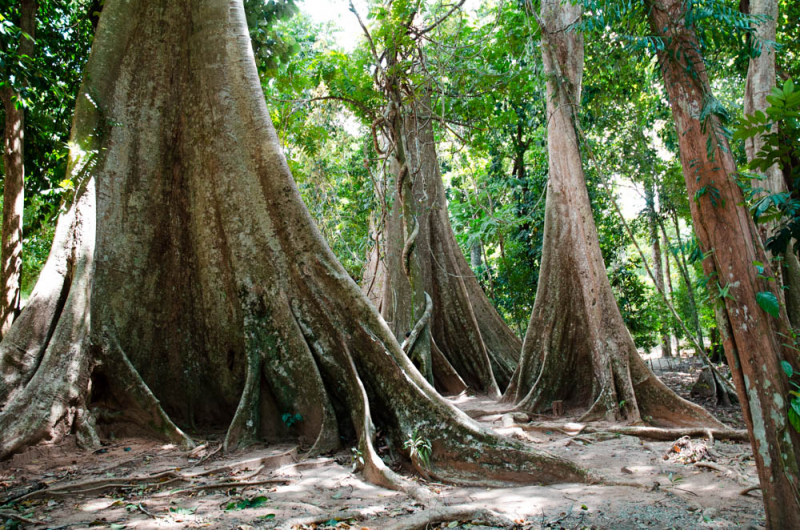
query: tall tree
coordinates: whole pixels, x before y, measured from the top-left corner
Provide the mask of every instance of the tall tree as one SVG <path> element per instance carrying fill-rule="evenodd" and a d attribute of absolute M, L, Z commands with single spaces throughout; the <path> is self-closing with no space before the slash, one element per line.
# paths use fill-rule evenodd
<path fill-rule="evenodd" d="M 759 21 L 755 26 L 750 40 L 752 57 L 749 62 L 744 97 L 744 115 L 752 115 L 758 112 L 765 113 L 769 105 L 767 99 L 776 83 L 776 65 L 774 43 L 776 39 L 776 31 L 778 15 L 778 0 L 750 0 L 748 12 Z M 782 253 L 783 263 L 775 263 L 773 267 L 785 289 L 779 291 L 786 305 L 787 313 L 794 328 L 800 326 L 800 261 L 794 252 L 790 251 Z M 760 185 L 768 195 L 787 192 L 787 186 L 780 169 L 776 164 L 764 171 L 764 178 Z M 765 144 L 761 134 L 745 138 L 745 149 L 748 163 L 752 162 Z M 775 223 L 766 223 L 760 226 L 762 240 L 766 241 L 775 227 Z"/>
<path fill-rule="evenodd" d="M 696 19 L 683 0 L 649 0 L 648 5 L 651 31 L 664 42 L 658 56 L 676 128 L 685 180 L 697 237 L 704 252 L 703 268 L 719 291 L 720 306 L 731 326 L 722 332 L 726 354 L 750 434 L 764 497 L 768 526 L 775 529 L 800 527 L 800 468 L 800 436 L 789 423 L 787 415 L 789 383 L 781 367 L 782 360 L 798 369 L 797 354 L 784 344 L 788 332 L 785 312 L 777 306 L 778 297 L 774 283 L 767 280 L 772 274 L 752 220 L 743 203 L 742 191 L 733 178 L 736 168 L 727 140 L 721 133 L 720 118 L 714 111 L 714 100 L 694 23 Z M 757 262 L 764 263 L 763 273 L 756 269 Z"/>
<path fill-rule="evenodd" d="M 519 365 L 505 397 L 524 410 L 539 411 L 555 400 L 564 400 L 568 406 L 588 408 L 584 419 L 608 418 L 665 425 L 719 424 L 706 410 L 679 398 L 650 372 L 640 357 L 616 304 L 601 253 L 584 176 L 577 132 L 577 103 L 580 99 L 583 64 L 583 35 L 567 29 L 581 18 L 581 6 L 558 0 L 543 0 L 541 6 L 542 51 L 547 82 L 549 181 L 546 203 L 544 247 L 537 294 Z"/>
<path fill-rule="evenodd" d="M 496 479 L 543 482 L 588 480 L 587 474 L 573 464 L 485 430 L 437 394 L 414 367 L 382 319 L 330 251 L 301 200 L 265 106 L 240 0 L 108 0 L 105 4 L 75 114 L 69 175 L 79 183 L 69 211 L 60 219 L 52 252 L 29 304 L 0 346 L 0 360 L 5 367 L 25 356 L 37 356 L 24 380 L 2 387 L 5 392 L 0 413 L 0 458 L 39 441 L 54 441 L 75 430 L 89 443 L 104 409 L 116 411 L 115 419 L 143 424 L 178 442 L 191 443 L 166 414 L 183 424 L 229 424 L 225 445 L 230 449 L 256 438 L 300 438 L 319 452 L 336 448 L 343 438 L 357 440 L 367 479 L 396 488 L 400 481 L 375 454 L 372 443 L 378 426 L 399 453 L 409 455 L 403 443 L 413 437 L 432 441 L 429 475 L 460 483 L 486 483 Z"/>
<path fill-rule="evenodd" d="M 661 292 L 666 293 L 664 279 L 663 265 L 659 229 L 659 213 L 656 209 L 655 200 L 655 186 L 653 182 L 647 182 L 646 194 L 648 225 L 650 239 L 653 256 L 653 272 L 655 276 L 656 288 Z M 662 355 L 668 357 L 672 356 L 671 340 L 669 329 L 669 321 L 664 319 L 661 324 L 661 335 Z"/>
<path fill-rule="evenodd" d="M 4 167 L 3 213 L 2 228 L 2 244 L 0 252 L 0 288 L 2 288 L 2 300 L 0 300 L 0 337 L 5 335 L 19 312 L 20 305 L 25 173 L 24 165 L 25 121 L 24 105 L 19 91 L 26 86 L 26 72 L 21 69 L 13 72 L 7 70 L 14 64 L 26 64 L 34 53 L 35 45 L 37 0 L 21 0 L 19 7 L 19 26 L 17 50 L 18 59 L 3 67 L 3 76 L 0 94 L 5 113 L 3 162 Z"/>
<path fill-rule="evenodd" d="M 385 318 L 413 358 L 417 359 L 429 379 L 443 389 L 452 390 L 466 385 L 498 397 L 507 384 L 516 366 L 521 344 L 518 338 L 502 319 L 483 291 L 457 243 L 450 223 L 436 148 L 433 124 L 437 117 L 433 110 L 427 80 L 417 87 L 412 79 L 424 75 L 425 56 L 416 39 L 443 22 L 444 16 L 425 28 L 412 25 L 418 13 L 413 5 L 402 3 L 394 3 L 382 9 L 386 22 L 375 32 L 376 38 L 368 36 L 375 62 L 377 83 L 385 93 L 388 103 L 385 115 L 376 122 L 391 147 L 389 166 L 395 168 L 394 181 L 389 192 L 392 202 L 391 213 L 385 217 L 386 279 L 376 300 Z M 380 67 L 380 57 L 385 57 L 386 67 Z"/>

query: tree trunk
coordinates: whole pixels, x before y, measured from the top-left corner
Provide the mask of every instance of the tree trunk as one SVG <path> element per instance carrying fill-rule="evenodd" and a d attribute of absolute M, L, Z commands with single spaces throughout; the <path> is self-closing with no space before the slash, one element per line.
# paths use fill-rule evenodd
<path fill-rule="evenodd" d="M 658 214 L 655 208 L 655 193 L 653 184 L 649 184 L 646 191 L 649 218 L 648 222 L 653 255 L 653 261 L 654 265 L 653 269 L 657 290 L 660 292 L 666 292 L 664 288 L 664 277 L 660 239 L 658 228 Z M 669 313 L 665 313 L 665 318 L 661 324 L 661 334 L 662 356 L 671 357 L 672 354 L 670 338 Z"/>
<path fill-rule="evenodd" d="M 659 219 L 659 224 L 661 232 L 664 252 L 665 275 L 667 282 L 669 297 L 670 301 L 674 306 L 675 302 L 675 298 L 673 284 L 671 275 L 670 256 L 671 252 L 669 239 L 662 223 Z M 676 340 L 675 349 L 673 352 L 671 348 L 670 349 L 674 357 L 680 357 L 680 346 L 678 341 Z M 674 327 L 670 327 L 670 343 L 673 335 L 678 336 L 675 332 Z"/>
<path fill-rule="evenodd" d="M 180 442 L 190 443 L 164 411 L 183 424 L 229 425 L 225 443 L 228 450 L 255 438 L 293 438 L 312 446 L 311 453 L 332 450 L 344 439 L 358 439 L 367 480 L 397 488 L 399 481 L 373 451 L 374 421 L 397 451 L 408 455 L 402 444 L 414 435 L 432 442 L 430 476 L 459 483 L 586 481 L 589 475 L 575 465 L 483 429 L 438 394 L 415 369 L 380 316 L 334 257 L 300 198 L 264 103 L 241 0 L 110 0 L 105 3 L 74 120 L 70 176 L 80 184 L 71 208 L 60 220 L 51 255 L 36 289 L 36 303 L 27 307 L 9 335 L 40 332 L 25 351 L 40 358 L 31 377 L 7 390 L 0 417 L 0 459 L 38 441 L 54 441 L 76 430 L 92 441 L 92 418 L 105 408 Z M 13 364 L 22 349 L 8 338 L 0 346 L 2 366 Z"/>
<path fill-rule="evenodd" d="M 756 295 L 761 292 L 778 298 L 774 284 L 759 278 L 753 262 L 765 262 L 765 277 L 771 273 L 752 220 L 745 207 L 741 191 L 732 177 L 736 169 L 727 141 L 719 132 L 719 121 L 713 114 L 703 123 L 698 117 L 712 94 L 694 28 L 687 24 L 686 4 L 680 0 L 654 0 L 649 3 L 651 30 L 663 39 L 665 46 L 659 56 L 665 87 L 672 109 L 695 230 L 706 257 L 704 267 L 728 294 L 722 298 L 722 309 L 731 325 L 729 337 L 723 337 L 727 357 L 750 434 L 764 497 L 768 525 L 772 528 L 800 528 L 800 498 L 798 494 L 798 463 L 800 459 L 800 438 L 787 419 L 788 381 L 779 363 L 784 359 L 798 369 L 797 357 L 791 349 L 782 345 L 783 337 L 788 336 L 785 312 L 778 318 L 770 316 L 757 304 Z"/>
<path fill-rule="evenodd" d="M 766 98 L 776 84 L 775 50 L 763 42 L 776 42 L 776 23 L 778 16 L 778 0 L 751 0 L 749 4 L 749 13 L 755 17 L 763 17 L 762 21 L 754 27 L 754 41 L 760 46 L 759 55 L 750 59 L 744 97 L 744 114 L 751 115 L 758 111 L 766 112 L 768 105 Z M 794 328 L 800 327 L 800 262 L 796 254 L 790 250 L 783 254 L 784 266 L 773 266 L 784 289 L 779 291 L 786 305 L 787 313 Z M 768 194 L 781 193 L 788 190 L 780 168 L 775 164 L 765 172 L 765 179 L 759 184 Z M 745 149 L 748 162 L 752 161 L 763 146 L 763 140 L 761 134 L 745 139 Z M 771 235 L 777 223 L 771 222 L 759 225 L 759 231 L 764 243 Z"/>
<path fill-rule="evenodd" d="M 549 406 L 554 401 L 564 401 L 566 406 L 588 408 L 584 418 L 627 419 L 630 423 L 646 422 L 666 426 L 703 425 L 720 426 L 705 410 L 678 397 L 650 372 L 640 357 L 616 304 L 601 253 L 584 176 L 575 124 L 575 102 L 579 101 L 583 63 L 583 36 L 578 32 L 562 30 L 580 18 L 581 6 L 555 0 L 543 0 L 541 9 L 542 47 L 547 86 L 549 181 L 545 210 L 545 230 L 541 266 L 536 298 L 518 367 L 505 398 L 514 401 L 519 409 L 536 412 Z"/>
<path fill-rule="evenodd" d="M 459 386 L 452 376 L 451 367 L 468 387 L 499 397 L 499 390 L 506 387 L 516 366 L 522 343 L 502 319 L 485 294 L 457 243 L 450 222 L 436 151 L 428 96 L 424 94 L 415 107 L 399 106 L 402 120 L 398 128 L 405 159 L 397 173 L 401 174 L 404 163 L 409 169 L 401 184 L 411 191 L 403 193 L 400 201 L 395 197 L 385 231 L 387 280 L 381 303 L 383 316 L 399 339 L 411 330 L 416 319 L 412 318 L 412 291 L 402 267 L 409 233 L 417 232 L 409 258 L 419 260 L 423 289 L 432 298 L 433 310 L 430 324 L 434 377 L 440 389 L 450 392 Z M 412 227 L 402 227 L 413 217 Z M 438 373 L 437 366 L 445 368 L 447 373 Z"/>
<path fill-rule="evenodd" d="M 19 312 L 20 307 L 23 230 L 24 196 L 24 144 L 25 110 L 16 100 L 18 96 L 12 89 L 9 83 L 0 92 L 5 113 L 3 163 L 5 168 L 3 198 L 2 243 L 0 258 L 2 269 L 0 273 L 0 284 L 3 290 L 0 308 L 0 338 L 5 336 Z M 37 2 L 33 0 L 20 0 L 20 30 L 31 37 L 20 36 L 17 51 L 19 55 L 33 56 L 35 46 Z"/>
<path fill-rule="evenodd" d="M 483 263 L 482 258 L 482 244 L 479 240 L 475 240 L 470 247 L 470 260 L 472 269 L 476 270 L 480 269 Z"/>
<path fill-rule="evenodd" d="M 680 229 L 679 220 L 676 212 L 672 212 L 673 223 L 676 231 L 681 259 L 679 261 L 676 254 L 675 259 L 687 290 L 687 295 L 692 313 L 692 318 L 696 333 L 698 343 L 702 346 L 704 343 L 703 332 L 699 317 L 699 308 L 696 301 L 695 288 L 690 276 L 682 240 L 680 233 Z"/>

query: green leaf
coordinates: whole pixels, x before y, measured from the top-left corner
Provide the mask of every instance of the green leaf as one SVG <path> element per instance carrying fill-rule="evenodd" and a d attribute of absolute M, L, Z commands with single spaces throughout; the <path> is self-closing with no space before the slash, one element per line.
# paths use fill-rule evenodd
<path fill-rule="evenodd" d="M 783 369 L 787 376 L 791 378 L 793 375 L 793 369 L 791 365 L 791 364 L 786 361 L 781 361 L 781 365 Z"/>
<path fill-rule="evenodd" d="M 243 499 L 229 503 L 224 510 L 229 511 L 237 511 L 247 509 L 258 508 L 263 506 L 267 503 L 269 499 L 264 496 L 260 496 L 250 499 Z"/>
<path fill-rule="evenodd" d="M 800 432 L 800 415 L 792 408 L 790 408 L 788 415 L 790 423 L 794 429 L 798 432 Z"/>
<path fill-rule="evenodd" d="M 756 293 L 756 300 L 758 304 L 762 309 L 773 317 L 778 318 L 780 314 L 779 305 L 777 298 L 772 292 L 768 291 Z"/>
<path fill-rule="evenodd" d="M 791 402 L 791 410 L 793 410 L 796 414 L 800 415 L 800 399 L 797 398 L 793 398 Z"/>

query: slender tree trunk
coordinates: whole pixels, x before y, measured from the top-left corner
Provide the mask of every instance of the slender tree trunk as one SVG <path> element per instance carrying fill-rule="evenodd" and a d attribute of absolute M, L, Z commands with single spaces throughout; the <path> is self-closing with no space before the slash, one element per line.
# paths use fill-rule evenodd
<path fill-rule="evenodd" d="M 686 4 L 680 0 L 650 0 L 650 29 L 663 40 L 665 47 L 658 55 L 677 131 L 681 160 L 697 237 L 706 255 L 703 266 L 728 293 L 722 300 L 730 325 L 730 336 L 726 338 L 726 354 L 751 437 L 763 493 L 768 526 L 775 529 L 800 528 L 800 497 L 798 491 L 800 452 L 800 437 L 788 422 L 789 383 L 779 363 L 784 359 L 799 369 L 796 353 L 781 344 L 788 333 L 785 311 L 779 319 L 769 315 L 757 304 L 756 295 L 778 297 L 774 284 L 759 278 L 753 263 L 759 261 L 766 263 L 766 277 L 771 273 L 751 218 L 745 207 L 741 191 L 732 177 L 736 169 L 727 141 L 719 131 L 719 120 L 712 114 L 704 123 L 699 120 L 700 111 L 713 98 L 694 28 L 687 23 Z"/>
<path fill-rule="evenodd" d="M 2 235 L 0 283 L 3 289 L 0 310 L 0 337 L 5 336 L 19 312 L 20 307 L 23 230 L 24 196 L 24 144 L 25 112 L 10 85 L 6 84 L 0 91 L 0 96 L 5 110 L 4 147 L 3 153 L 5 173 L 4 177 Z M 37 2 L 33 0 L 21 0 L 19 28 L 31 38 L 20 36 L 17 52 L 21 55 L 33 56 L 35 46 Z"/>
<path fill-rule="evenodd" d="M 671 274 L 670 258 L 671 252 L 669 239 L 665 230 L 663 222 L 659 219 L 658 223 L 661 231 L 664 254 L 665 274 L 667 282 L 669 298 L 671 303 L 675 305 L 675 300 L 673 284 Z M 673 352 L 673 356 L 680 357 L 680 347 L 678 342 L 676 340 L 675 349 Z M 675 333 L 674 327 L 670 327 L 670 344 L 672 336 L 676 334 Z"/>
<path fill-rule="evenodd" d="M 480 269 L 483 263 L 482 260 L 482 246 L 481 241 L 477 240 L 472 243 L 470 247 L 470 257 L 471 267 L 475 270 Z"/>
<path fill-rule="evenodd" d="M 744 97 L 744 114 L 749 115 L 754 114 L 758 111 L 765 112 L 769 105 L 766 100 L 776 82 L 775 50 L 765 43 L 775 42 L 778 13 L 778 0 L 750 0 L 749 5 L 749 14 L 764 18 L 755 28 L 754 41 L 760 46 L 759 55 L 750 59 Z M 800 261 L 794 252 L 788 251 L 782 255 L 784 263 L 773 266 L 784 289 L 780 290 L 781 297 L 785 304 L 790 321 L 795 328 L 800 326 Z M 777 165 L 773 165 L 765 173 L 765 178 L 760 185 L 768 194 L 781 193 L 788 190 L 781 170 Z M 763 140 L 761 134 L 745 139 L 745 149 L 748 162 L 752 161 L 763 146 Z M 758 226 L 761 237 L 764 242 L 771 236 L 776 223 L 765 223 Z"/>
<path fill-rule="evenodd" d="M 578 32 L 563 30 L 580 18 L 581 6 L 558 0 L 543 0 L 541 8 L 542 49 L 547 85 L 549 188 L 547 192 L 542 262 L 536 298 L 524 344 L 519 366 L 505 396 L 523 410 L 540 411 L 556 400 L 566 401 L 567 406 L 589 408 L 583 419 L 607 418 L 667 425 L 720 425 L 707 411 L 678 397 L 650 372 L 640 357 L 616 304 L 601 253 L 584 176 L 576 129 L 576 104 L 580 99 L 583 64 L 583 36 Z"/>
<path fill-rule="evenodd" d="M 383 320 L 335 258 L 301 200 L 265 106 L 240 0 L 109 0 L 105 3 L 75 116 L 69 174 L 79 186 L 68 212 L 61 217 L 51 255 L 36 289 L 36 306 L 29 306 L 0 345 L 0 366 L 10 366 L 24 352 L 39 356 L 31 377 L 7 390 L 0 412 L 0 458 L 40 441 L 56 441 L 76 429 L 88 443 L 94 439 L 93 419 L 109 408 L 126 421 L 147 425 L 173 441 L 191 443 L 170 420 L 167 410 L 181 423 L 228 424 L 225 447 L 230 449 L 254 439 L 291 438 L 313 445 L 312 452 L 334 450 L 343 440 L 358 440 L 367 480 L 396 488 L 404 484 L 376 455 L 372 443 L 378 426 L 398 452 L 408 455 L 402 444 L 414 435 L 432 442 L 430 477 L 460 483 L 587 481 L 587 473 L 568 462 L 482 428 L 436 393 L 409 360 Z M 39 334 L 22 353 L 12 334 L 31 335 L 35 327 Z"/>
<path fill-rule="evenodd" d="M 676 231 L 681 259 L 679 261 L 675 255 L 675 260 L 680 272 L 687 290 L 687 295 L 692 313 L 692 318 L 697 336 L 698 344 L 704 345 L 703 331 L 699 318 L 699 308 L 697 304 L 694 285 L 691 279 L 683 245 L 682 239 L 680 235 L 680 227 L 677 213 L 673 211 L 672 215 L 673 223 Z"/>
<path fill-rule="evenodd" d="M 664 278 L 660 238 L 658 228 L 658 214 L 655 209 L 655 193 L 653 185 L 649 184 L 646 191 L 649 214 L 649 220 L 648 220 L 653 256 L 653 260 L 654 266 L 653 271 L 655 276 L 656 286 L 660 292 L 664 292 Z M 662 320 L 661 329 L 662 356 L 671 357 L 672 353 L 669 331 L 669 320 L 670 316 L 666 312 L 665 317 L 666 320 Z"/>

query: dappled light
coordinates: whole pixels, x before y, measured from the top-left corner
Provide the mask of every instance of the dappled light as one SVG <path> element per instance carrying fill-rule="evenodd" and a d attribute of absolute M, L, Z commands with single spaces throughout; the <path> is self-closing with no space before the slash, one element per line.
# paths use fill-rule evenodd
<path fill-rule="evenodd" d="M 0 530 L 90 528 L 153 530 L 171 528 L 425 530 L 436 528 L 589 529 L 800 528 L 800 86 L 800 4 L 787 0 L 498 1 L 494 0 L 17 0 L 0 14 L 0 117 L 4 122 L 0 269 Z"/>

